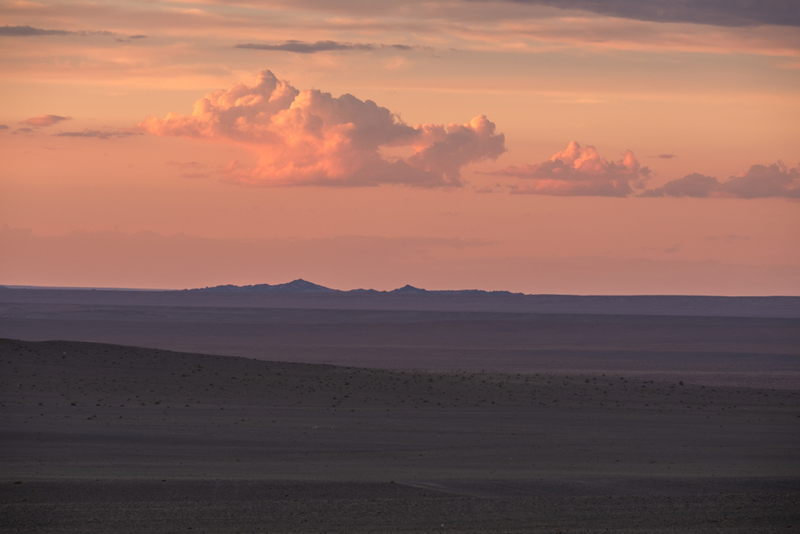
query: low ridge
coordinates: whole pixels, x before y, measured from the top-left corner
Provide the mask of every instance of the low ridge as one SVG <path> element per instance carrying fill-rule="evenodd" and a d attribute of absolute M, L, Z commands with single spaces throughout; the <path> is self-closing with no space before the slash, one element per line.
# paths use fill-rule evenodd
<path fill-rule="evenodd" d="M 231 284 L 185 290 L 186 291 L 217 292 L 252 292 L 275 293 L 373 293 L 400 294 L 482 294 L 505 295 L 522 295 L 522 293 L 514 293 L 507 291 L 461 290 L 427 290 L 423 288 L 418 288 L 409 284 L 391 291 L 381 291 L 373 289 L 357 289 L 344 291 L 330 288 L 300 279 L 291 282 L 273 285 L 267 284 L 260 284 L 239 286 Z"/>
<path fill-rule="evenodd" d="M 190 291 L 232 292 L 259 292 L 282 293 L 312 293 L 341 292 L 338 290 L 329 288 L 300 279 L 297 279 L 291 282 L 273 285 L 267 284 L 262 284 L 239 286 L 230 284 L 187 290 Z"/>

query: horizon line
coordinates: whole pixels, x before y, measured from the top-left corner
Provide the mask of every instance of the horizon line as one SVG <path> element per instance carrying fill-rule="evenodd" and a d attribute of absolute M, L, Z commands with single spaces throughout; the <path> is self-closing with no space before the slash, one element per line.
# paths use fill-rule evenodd
<path fill-rule="evenodd" d="M 694 297 L 717 298 L 800 298 L 800 295 L 771 294 L 759 295 L 720 295 L 698 294 L 621 293 L 613 294 L 543 293 L 527 293 L 502 290 L 462 289 L 430 289 L 420 288 L 407 284 L 392 290 L 382 290 L 359 288 L 343 290 L 320 286 L 334 293 L 372 292 L 384 294 L 391 294 L 402 288 L 410 287 L 421 291 L 414 294 L 472 292 L 489 294 L 496 293 L 504 293 L 510 296 L 525 296 L 596 297 Z M 247 284 L 243 285 L 229 284 L 220 284 L 212 286 L 176 289 L 177 288 L 146 288 L 124 287 L 80 286 L 44 286 L 30 285 L 0 284 L 0 289 L 60 290 L 71 291 L 108 291 L 131 292 L 175 292 L 194 291 L 229 286 L 240 288 L 263 285 L 274 287 L 287 285 L 293 282 L 300 281 L 311 283 L 303 279 L 297 279 L 290 282 L 275 284 Z M 325 293 L 323 290 L 319 292 L 285 292 L 277 293 L 284 295 L 289 294 L 302 295 Z"/>

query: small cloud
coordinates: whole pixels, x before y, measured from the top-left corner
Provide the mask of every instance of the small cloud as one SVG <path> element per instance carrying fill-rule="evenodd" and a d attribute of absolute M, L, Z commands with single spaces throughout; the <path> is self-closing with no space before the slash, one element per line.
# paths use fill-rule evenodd
<path fill-rule="evenodd" d="M 661 155 L 652 156 L 650 157 L 654 157 L 664 159 L 672 159 L 677 157 L 676 155 L 672 154 L 659 154 Z"/>
<path fill-rule="evenodd" d="M 528 164 L 521 167 L 511 166 L 489 174 L 518 177 L 523 181 L 511 187 L 513 194 L 534 194 L 560 196 L 596 196 L 625 197 L 631 194 L 634 189 L 642 189 L 651 171 L 646 167 L 641 167 L 633 152 L 629 150 L 624 153 L 623 158 L 617 161 L 610 161 L 600 156 L 593 146 L 582 147 L 573 140 L 566 149 L 553 155 L 550 160 L 537 164 Z"/>
<path fill-rule="evenodd" d="M 143 39 L 147 37 L 146 35 L 134 35 L 126 38 L 116 38 L 115 41 L 118 42 L 124 43 L 128 43 L 134 40 L 136 40 Z M 105 33 L 109 33 L 110 35 L 110 32 L 102 32 Z M 111 35 L 115 35 L 117 34 L 113 34 Z M 99 33 L 101 32 L 96 32 Z"/>
<path fill-rule="evenodd" d="M 8 25 L 0 27 L 0 36 L 17 37 L 43 36 L 54 35 L 68 35 L 76 33 L 74 32 L 59 30 L 48 30 L 36 28 L 29 26 L 9 26 Z"/>
<path fill-rule="evenodd" d="M 564 9 L 579 9 L 602 15 L 636 20 L 660 22 L 677 22 L 736 27 L 769 24 L 791 26 L 800 26 L 800 11 L 796 2 L 789 0 L 730 1 L 712 0 L 507 0 L 517 3 L 551 6 Z"/>
<path fill-rule="evenodd" d="M 731 176 L 727 181 L 721 182 L 716 177 L 693 173 L 667 183 L 663 186 L 655 189 L 645 191 L 639 196 L 650 197 L 683 197 L 704 198 L 715 197 L 749 199 L 760 198 L 785 198 L 800 199 L 800 169 L 786 167 L 782 162 L 770 165 L 752 165 L 747 171 L 735 176 Z"/>
<path fill-rule="evenodd" d="M 245 49 L 275 51 L 309 54 L 328 51 L 340 51 L 355 50 L 366 51 L 387 48 L 404 51 L 408 51 L 417 48 L 408 45 L 396 44 L 387 45 L 383 44 L 339 42 L 328 40 L 311 43 L 295 40 L 286 40 L 281 43 L 275 44 L 260 44 L 254 43 L 238 44 L 234 46 L 236 48 Z"/>
<path fill-rule="evenodd" d="M 126 131 L 113 131 L 86 130 L 79 132 L 61 132 L 53 136 L 64 137 L 91 138 L 96 138 L 106 140 L 113 138 L 130 137 L 128 136 L 139 135 L 142 133 Z"/>
<path fill-rule="evenodd" d="M 670 181 L 662 187 L 645 191 L 640 196 L 647 197 L 661 197 L 665 196 L 703 198 L 708 197 L 712 190 L 716 190 L 720 185 L 716 177 L 707 176 L 697 173 L 693 173 L 683 177 L 683 178 Z"/>
<path fill-rule="evenodd" d="M 0 130 L 10 129 L 9 128 L 9 126 L 2 124 L 0 124 Z"/>
<path fill-rule="evenodd" d="M 34 129 L 25 127 L 21 128 L 19 128 L 12 133 L 12 135 L 25 134 L 32 134 L 34 131 Z"/>
<path fill-rule="evenodd" d="M 235 45 L 235 48 L 259 50 L 279 51 L 308 54 L 325 51 L 346 50 L 373 50 L 377 47 L 372 44 L 351 43 L 331 41 L 318 41 L 314 43 L 308 43 L 295 40 L 287 40 L 280 44 L 259 44 L 251 43 Z"/>
<path fill-rule="evenodd" d="M 101 30 L 99 31 L 73 31 L 46 29 L 35 28 L 30 26 L 6 26 L 0 27 L 0 37 L 26 37 L 49 36 L 68 36 L 72 35 L 79 36 L 98 36 L 115 37 L 119 34 L 115 32 Z"/>
<path fill-rule="evenodd" d="M 678 252 L 680 249 L 680 245 L 675 244 L 677 245 L 663 249 L 663 252 L 668 253 L 668 254 Z"/>
<path fill-rule="evenodd" d="M 20 124 L 26 124 L 32 126 L 39 127 L 43 127 L 50 126 L 59 122 L 67 120 L 72 120 L 72 117 L 67 116 L 47 115 L 39 115 L 41 116 L 32 117 L 23 121 L 20 121 Z"/>

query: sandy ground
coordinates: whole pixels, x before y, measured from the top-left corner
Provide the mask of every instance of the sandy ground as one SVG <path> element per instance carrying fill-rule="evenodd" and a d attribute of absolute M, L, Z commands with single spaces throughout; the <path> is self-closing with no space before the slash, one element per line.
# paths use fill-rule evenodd
<path fill-rule="evenodd" d="M 199 308 L 206 307 L 319 310 L 464 312 L 480 312 L 615 315 L 699 316 L 708 317 L 751 317 L 800 318 L 800 296 L 741 297 L 637 295 L 629 296 L 531 295 L 476 292 L 381 293 L 377 292 L 287 293 L 266 293 L 255 291 L 220 292 L 216 291 L 190 291 L 27 288 L 0 286 L 0 303 L 57 305 L 66 303 L 87 305 L 185 307 Z"/>
<path fill-rule="evenodd" d="M 291 309 L 240 306 L 214 298 L 197 307 L 159 304 L 165 296 L 134 293 L 120 296 L 110 292 L 72 291 L 55 292 L 55 296 L 37 289 L 26 293 L 0 291 L 0 337 L 38 341 L 57 339 L 95 342 L 293 362 L 316 363 L 401 370 L 493 372 L 533 374 L 539 372 L 563 374 L 623 374 L 631 379 L 681 381 L 712 386 L 741 386 L 800 390 L 800 318 L 555 314 L 460 312 Z M 57 302 L 36 302 L 56 298 Z"/>
<path fill-rule="evenodd" d="M 0 464 L 0 531 L 111 532 L 606 532 L 790 532 L 800 530 L 800 390 L 705 384 L 700 380 L 645 380 L 635 373 L 495 372 L 472 370 L 434 372 L 278 362 L 89 343 L 2 340 L 0 344 Z M 785 354 L 794 326 L 769 323 L 779 337 L 766 344 Z M 675 344 L 704 343 L 696 332 L 672 339 Z M 740 325 L 740 341 L 757 334 Z M 525 330 L 511 328 L 509 338 L 520 340 Z M 756 345 L 738 353 L 760 357 Z M 509 324 L 477 326 L 487 333 Z M 607 334 L 595 324 L 595 341 Z M 467 331 L 464 343 L 475 343 L 475 334 Z M 720 337 L 735 330 L 724 322 Z M 665 336 L 662 323 L 651 335 Z"/>

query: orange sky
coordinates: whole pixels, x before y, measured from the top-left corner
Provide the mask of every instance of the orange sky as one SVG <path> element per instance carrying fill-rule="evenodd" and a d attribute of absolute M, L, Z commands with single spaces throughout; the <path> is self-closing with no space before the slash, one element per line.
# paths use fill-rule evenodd
<path fill-rule="evenodd" d="M 0 126 L 0 285 L 178 288 L 222 284 L 282 283 L 300 276 L 330 287 L 391 289 L 409 283 L 431 289 L 504 289 L 529 293 L 800 295 L 800 9 L 780 2 L 744 3 L 640 1 L 574 2 L 568 11 L 547 1 L 507 2 L 285 2 L 158 0 L 87 2 L 10 1 L 0 3 Z"/>

